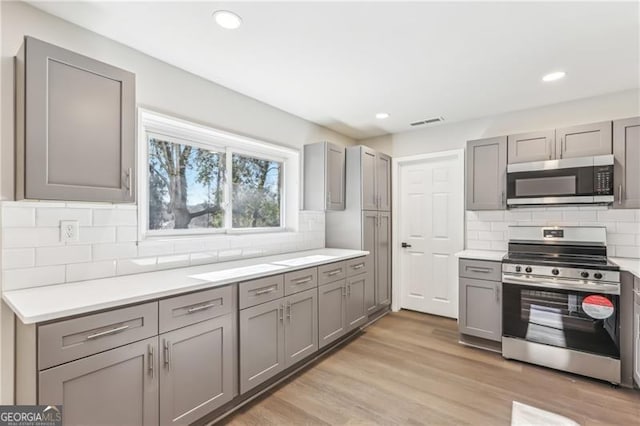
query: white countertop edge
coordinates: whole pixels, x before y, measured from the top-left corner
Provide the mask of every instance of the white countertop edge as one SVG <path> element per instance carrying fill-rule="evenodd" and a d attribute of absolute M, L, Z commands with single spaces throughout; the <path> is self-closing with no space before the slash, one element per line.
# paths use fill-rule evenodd
<path fill-rule="evenodd" d="M 145 302 L 200 290 L 205 290 L 244 281 L 333 263 L 368 255 L 369 251 L 326 248 L 245 259 L 135 274 L 24 289 L 4 291 L 1 297 L 17 316 L 23 324 L 28 325 L 132 304 Z M 132 280 L 150 281 L 176 279 L 175 275 L 183 275 L 186 282 L 179 282 L 156 291 L 146 289 L 144 283 L 137 289 L 127 286 L 127 291 L 133 294 L 120 297 L 115 295 L 93 303 L 84 303 L 73 307 L 71 302 L 59 309 L 29 308 L 29 302 L 33 303 L 34 299 L 59 300 L 73 300 L 74 295 L 78 296 L 78 291 L 84 291 L 93 294 L 119 290 L 113 285 L 128 286 Z M 280 269 L 244 274 L 213 281 L 198 281 L 190 276 L 204 273 L 224 271 L 227 265 L 231 269 L 266 264 L 272 265 L 287 258 L 298 258 L 323 254 L 334 258 L 293 266 L 277 265 Z"/>
<path fill-rule="evenodd" d="M 482 260 L 501 261 L 505 257 L 507 253 L 506 251 L 486 250 L 476 250 L 469 249 L 459 252 L 455 253 L 455 256 L 459 258 L 471 259 Z"/>
<path fill-rule="evenodd" d="M 608 259 L 620 267 L 621 271 L 625 271 L 631 273 L 640 279 L 640 259 L 631 258 L 627 258 L 609 257 Z"/>

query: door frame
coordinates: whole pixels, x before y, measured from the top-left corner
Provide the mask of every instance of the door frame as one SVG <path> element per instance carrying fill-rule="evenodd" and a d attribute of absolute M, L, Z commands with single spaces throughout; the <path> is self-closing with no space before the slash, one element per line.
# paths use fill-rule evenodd
<path fill-rule="evenodd" d="M 392 301 L 391 308 L 393 312 L 398 312 L 401 308 L 401 303 L 402 285 L 399 278 L 399 268 L 395 267 L 399 264 L 399 248 L 400 241 L 399 232 L 399 204 L 400 200 L 399 175 L 399 170 L 401 166 L 412 163 L 428 160 L 451 157 L 455 158 L 462 174 L 460 182 L 461 187 L 458 196 L 463 207 L 462 215 L 463 239 L 463 249 L 466 230 L 464 204 L 465 206 L 465 180 L 466 176 L 465 165 L 465 152 L 462 147 L 461 149 L 457 149 L 430 153 L 399 157 L 392 158 L 392 180 L 393 184 L 392 199 L 392 297 Z"/>

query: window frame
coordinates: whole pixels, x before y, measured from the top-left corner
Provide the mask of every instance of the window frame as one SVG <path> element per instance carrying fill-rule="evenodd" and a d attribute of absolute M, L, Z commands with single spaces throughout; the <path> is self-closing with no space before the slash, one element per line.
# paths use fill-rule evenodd
<path fill-rule="evenodd" d="M 138 121 L 138 170 L 137 174 L 138 190 L 138 240 L 232 235 L 237 234 L 251 234 L 278 233 L 297 230 L 298 222 L 300 162 L 300 154 L 298 150 L 223 131 L 182 119 L 139 108 Z M 151 136 L 172 143 L 186 144 L 201 149 L 224 153 L 226 161 L 224 195 L 222 206 L 225 212 L 224 228 L 198 228 L 149 230 L 149 140 Z M 233 207 L 232 158 L 233 154 L 264 160 L 275 161 L 281 163 L 280 212 L 280 227 L 233 228 L 232 224 Z"/>

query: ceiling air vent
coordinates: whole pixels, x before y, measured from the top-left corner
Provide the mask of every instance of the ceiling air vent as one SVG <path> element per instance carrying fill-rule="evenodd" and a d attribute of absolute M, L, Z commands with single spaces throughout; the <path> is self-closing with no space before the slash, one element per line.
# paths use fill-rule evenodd
<path fill-rule="evenodd" d="M 414 122 L 410 123 L 411 126 L 418 126 L 423 125 L 436 123 L 444 121 L 444 118 L 442 117 L 435 117 L 437 118 L 432 118 Z"/>

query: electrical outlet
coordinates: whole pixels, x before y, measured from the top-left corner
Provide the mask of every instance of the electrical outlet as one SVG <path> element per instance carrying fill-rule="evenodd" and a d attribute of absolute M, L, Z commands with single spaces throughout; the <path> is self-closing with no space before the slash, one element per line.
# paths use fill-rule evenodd
<path fill-rule="evenodd" d="M 66 221 L 62 220 L 64 221 L 60 221 L 60 240 L 63 242 L 77 242 L 79 239 L 79 222 L 70 220 Z"/>

